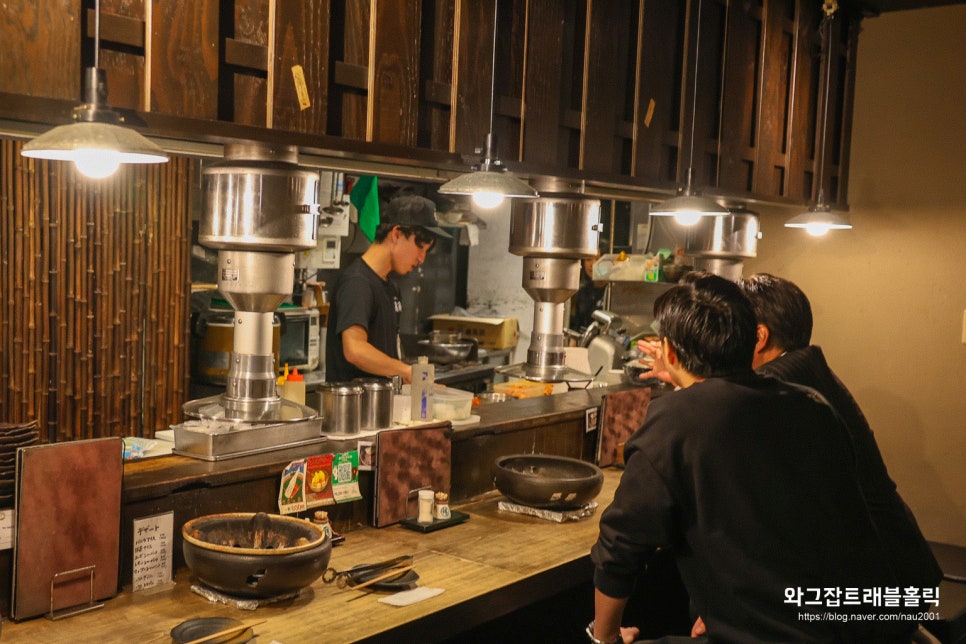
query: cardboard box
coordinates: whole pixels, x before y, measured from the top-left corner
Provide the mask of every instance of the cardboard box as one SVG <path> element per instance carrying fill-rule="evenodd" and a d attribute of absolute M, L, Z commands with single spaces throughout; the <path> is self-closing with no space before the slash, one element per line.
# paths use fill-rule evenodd
<path fill-rule="evenodd" d="M 457 332 L 466 337 L 476 339 L 480 347 L 487 349 L 501 349 L 514 348 L 518 340 L 518 322 L 516 318 L 466 317 L 439 314 L 430 316 L 434 330 L 449 332 Z"/>

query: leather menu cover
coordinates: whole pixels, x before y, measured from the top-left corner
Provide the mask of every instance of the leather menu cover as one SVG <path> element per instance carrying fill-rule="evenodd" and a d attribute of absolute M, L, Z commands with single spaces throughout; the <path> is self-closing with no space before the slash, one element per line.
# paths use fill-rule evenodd
<path fill-rule="evenodd" d="M 618 462 L 617 450 L 619 445 L 626 442 L 630 437 L 643 423 L 651 398 L 651 388 L 644 387 L 606 394 L 602 403 L 598 448 L 597 463 L 599 467 L 607 467 Z"/>
<path fill-rule="evenodd" d="M 91 603 L 92 582 L 89 567 L 93 567 L 93 601 L 117 595 L 118 578 L 120 517 L 123 468 L 123 439 L 105 438 L 20 448 L 17 455 L 16 528 L 13 557 L 13 578 L 11 616 L 17 620 L 76 607 L 81 608 Z M 51 584 L 57 575 L 52 594 Z"/>
<path fill-rule="evenodd" d="M 449 493 L 451 458 L 451 430 L 448 426 L 438 427 L 429 427 L 383 430 L 377 434 L 375 454 L 375 502 L 373 506 L 373 526 L 385 527 L 417 514 L 416 494 L 410 492 L 425 487 Z"/>

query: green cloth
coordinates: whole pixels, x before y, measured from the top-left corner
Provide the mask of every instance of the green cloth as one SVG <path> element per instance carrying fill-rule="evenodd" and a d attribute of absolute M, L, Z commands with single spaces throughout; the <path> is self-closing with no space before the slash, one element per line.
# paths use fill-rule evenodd
<path fill-rule="evenodd" d="M 355 206 L 359 213 L 358 222 L 359 228 L 370 242 L 374 240 L 376 230 L 380 222 L 379 207 L 378 185 L 377 176 L 362 176 L 357 179 L 350 192 L 350 202 Z"/>

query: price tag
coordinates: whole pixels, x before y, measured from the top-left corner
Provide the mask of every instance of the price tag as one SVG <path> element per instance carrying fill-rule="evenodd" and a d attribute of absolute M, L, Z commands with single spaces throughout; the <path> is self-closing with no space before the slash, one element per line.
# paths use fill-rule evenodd
<path fill-rule="evenodd" d="M 173 512 L 133 520 L 133 590 L 136 591 L 172 582 L 173 536 Z"/>

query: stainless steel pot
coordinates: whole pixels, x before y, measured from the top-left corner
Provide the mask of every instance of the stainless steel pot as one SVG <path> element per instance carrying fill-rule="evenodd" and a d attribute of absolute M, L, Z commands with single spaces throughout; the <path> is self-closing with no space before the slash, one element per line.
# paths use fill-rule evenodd
<path fill-rule="evenodd" d="M 363 389 L 360 429 L 364 431 L 368 430 L 385 429 L 391 427 L 392 421 L 393 385 L 391 381 L 379 378 L 357 378 L 352 381 L 353 384 L 361 385 Z"/>
<path fill-rule="evenodd" d="M 360 384 L 352 383 L 326 383 L 320 386 L 321 400 L 321 413 L 323 417 L 323 432 L 329 434 L 352 435 L 357 434 L 360 430 L 362 422 L 362 402 L 364 390 Z"/>

